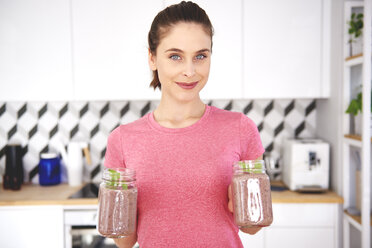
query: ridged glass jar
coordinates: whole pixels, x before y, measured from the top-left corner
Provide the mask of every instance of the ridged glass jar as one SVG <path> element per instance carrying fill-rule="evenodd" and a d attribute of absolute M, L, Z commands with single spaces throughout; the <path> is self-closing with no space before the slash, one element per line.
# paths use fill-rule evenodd
<path fill-rule="evenodd" d="M 127 168 L 105 168 L 103 172 L 102 181 L 100 185 L 98 198 L 99 202 L 98 211 L 98 223 L 97 228 L 99 233 L 103 236 L 111 238 L 120 238 L 129 236 L 136 232 L 137 210 L 137 195 L 138 193 L 136 185 L 136 175 L 135 170 Z"/>
<path fill-rule="evenodd" d="M 235 223 L 241 228 L 250 227 L 261 227 L 268 226 L 272 223 L 273 219 L 271 195 L 270 182 L 269 178 L 265 171 L 265 165 L 263 160 L 246 160 L 242 161 L 239 161 L 233 164 L 232 192 L 234 216 Z"/>

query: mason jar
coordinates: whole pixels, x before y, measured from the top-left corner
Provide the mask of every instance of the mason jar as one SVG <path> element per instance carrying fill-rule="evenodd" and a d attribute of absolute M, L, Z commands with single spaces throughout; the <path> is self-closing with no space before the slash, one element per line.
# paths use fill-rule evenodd
<path fill-rule="evenodd" d="M 246 160 L 233 163 L 232 193 L 232 198 L 234 219 L 239 228 L 252 227 L 263 227 L 268 226 L 272 223 L 273 219 L 270 183 L 269 177 L 265 172 L 265 165 L 263 160 Z"/>
<path fill-rule="evenodd" d="M 111 238 L 120 238 L 129 236 L 136 232 L 137 212 L 137 198 L 136 175 L 134 169 L 124 168 L 105 168 L 102 175 L 102 182 L 100 185 L 98 198 L 99 202 L 98 209 L 98 232 L 103 236 Z"/>

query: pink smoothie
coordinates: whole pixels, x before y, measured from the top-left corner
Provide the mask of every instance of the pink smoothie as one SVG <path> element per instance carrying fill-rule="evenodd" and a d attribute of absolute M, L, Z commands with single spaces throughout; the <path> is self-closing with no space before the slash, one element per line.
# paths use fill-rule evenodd
<path fill-rule="evenodd" d="M 232 183 L 233 204 L 234 210 L 234 217 L 236 224 L 240 227 L 247 227 L 258 226 L 260 227 L 269 226 L 273 220 L 272 207 L 270 185 L 269 177 L 264 173 L 249 173 L 247 174 L 238 174 L 233 176 Z"/>
<path fill-rule="evenodd" d="M 107 237 L 112 238 L 116 238 L 125 237 L 130 235 L 136 232 L 137 210 L 137 189 L 135 188 L 124 189 L 120 190 L 116 189 L 112 189 L 101 186 L 99 193 L 99 201 L 100 205 L 99 207 L 98 230 L 101 235 Z"/>

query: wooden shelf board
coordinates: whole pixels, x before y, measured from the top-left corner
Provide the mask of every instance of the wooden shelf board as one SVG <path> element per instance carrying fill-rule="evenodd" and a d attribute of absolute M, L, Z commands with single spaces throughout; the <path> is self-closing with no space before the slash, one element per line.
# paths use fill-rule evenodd
<path fill-rule="evenodd" d="M 361 136 L 360 135 L 350 134 L 345 134 L 344 137 L 347 138 L 355 140 L 361 141 Z"/>
<path fill-rule="evenodd" d="M 345 215 L 346 214 L 354 220 L 361 225 L 361 216 L 356 216 L 351 214 L 346 210 L 344 210 Z M 372 216 L 371 214 L 371 219 L 370 224 L 372 227 Z"/>
<path fill-rule="evenodd" d="M 347 138 L 359 141 L 362 141 L 362 139 L 360 135 L 350 134 L 345 134 L 344 137 Z M 371 138 L 371 143 L 372 141 L 372 136 Z"/>
<path fill-rule="evenodd" d="M 356 55 L 355 55 L 347 57 L 346 59 L 345 57 L 345 61 L 350 61 L 350 60 L 358 58 L 363 56 L 363 53 L 361 53 Z"/>
<path fill-rule="evenodd" d="M 360 56 L 353 58 L 349 60 L 345 61 L 344 65 L 348 67 L 351 67 L 361 65 L 363 64 L 363 56 Z"/>

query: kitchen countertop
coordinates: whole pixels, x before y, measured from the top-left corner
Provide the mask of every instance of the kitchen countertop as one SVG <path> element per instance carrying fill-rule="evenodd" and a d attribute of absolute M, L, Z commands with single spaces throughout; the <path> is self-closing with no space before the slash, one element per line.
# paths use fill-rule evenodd
<path fill-rule="evenodd" d="M 9 190 L 4 190 L 1 186 L 0 191 L 0 206 L 11 206 L 34 205 L 94 205 L 98 204 L 98 199 L 96 198 L 68 199 L 72 194 L 81 189 L 84 185 L 73 187 L 69 186 L 66 184 L 62 184 L 54 186 L 43 186 L 32 184 L 23 184 L 21 190 L 17 191 Z M 272 203 L 326 203 L 343 204 L 343 198 L 332 191 L 328 191 L 321 193 L 301 193 L 288 190 L 281 191 L 272 191 Z M 282 186 L 282 182 L 273 182 L 270 184 L 277 186 Z"/>
<path fill-rule="evenodd" d="M 37 184 L 24 184 L 21 186 L 21 190 L 16 191 L 10 190 L 4 190 L 1 186 L 0 191 L 0 206 L 10 206 L 33 205 L 85 205 L 98 204 L 98 198 L 67 199 L 69 196 L 81 189 L 84 185 L 72 187 L 67 184 L 62 184 L 51 186 L 41 186 Z"/>

